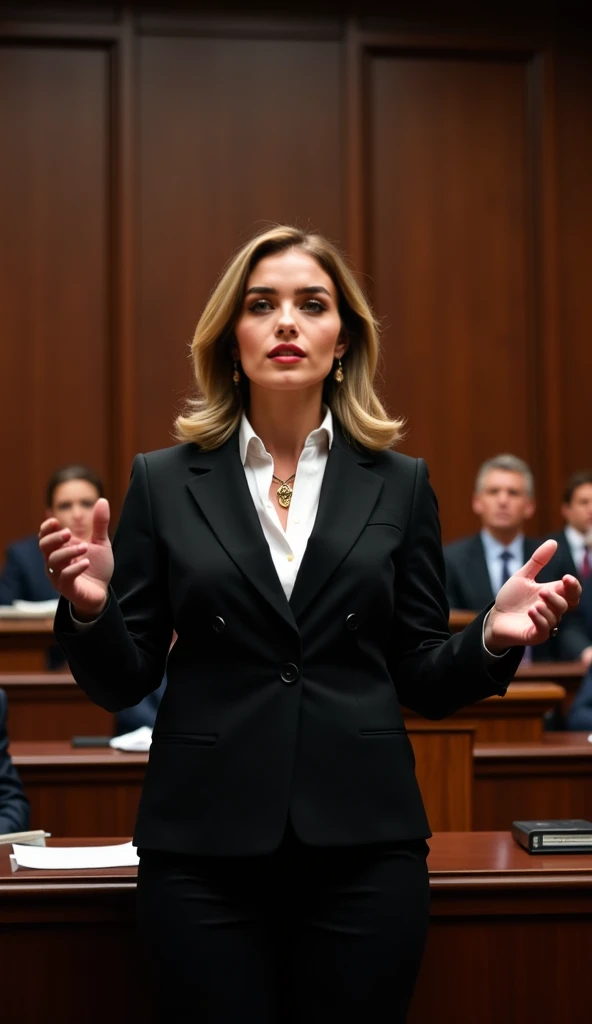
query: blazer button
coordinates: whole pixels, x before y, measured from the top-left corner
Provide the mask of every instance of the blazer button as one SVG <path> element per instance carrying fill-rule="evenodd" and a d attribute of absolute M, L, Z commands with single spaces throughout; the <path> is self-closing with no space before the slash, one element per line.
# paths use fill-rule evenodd
<path fill-rule="evenodd" d="M 345 623 L 347 631 L 354 631 L 358 629 L 359 622 L 356 613 L 350 613 L 346 618 Z"/>
<path fill-rule="evenodd" d="M 212 621 L 212 626 L 213 630 L 217 633 L 222 633 L 226 628 L 226 624 L 224 619 L 220 616 L 215 616 Z"/>
<path fill-rule="evenodd" d="M 288 685 L 293 684 L 299 678 L 299 669 L 297 665 L 293 663 L 286 663 L 283 667 L 281 673 L 281 678 L 284 683 Z"/>

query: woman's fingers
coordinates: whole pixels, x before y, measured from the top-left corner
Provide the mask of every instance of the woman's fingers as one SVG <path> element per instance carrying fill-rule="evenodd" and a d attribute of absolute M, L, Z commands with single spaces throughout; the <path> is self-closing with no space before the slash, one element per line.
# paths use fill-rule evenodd
<path fill-rule="evenodd" d="M 89 547 L 85 542 L 81 543 L 66 545 L 52 551 L 46 559 L 48 567 L 52 569 L 54 573 L 63 571 L 73 558 L 77 558 L 86 552 Z"/>
<path fill-rule="evenodd" d="M 71 531 L 61 531 L 59 520 L 55 518 L 50 518 L 44 521 L 43 521 L 40 527 L 38 535 L 40 539 L 46 537 L 49 533 L 69 532 Z"/>
<path fill-rule="evenodd" d="M 544 589 L 539 590 L 538 599 L 543 601 L 547 607 L 553 611 L 558 619 L 566 613 L 569 607 L 568 602 L 565 597 L 553 590 Z"/>
<path fill-rule="evenodd" d="M 535 610 L 546 625 L 550 629 L 554 628 L 559 620 L 557 615 L 553 611 L 553 610 L 539 600 L 534 606 Z"/>
<path fill-rule="evenodd" d="M 63 569 L 60 574 L 60 579 L 62 582 L 71 583 L 74 579 L 80 575 L 88 568 L 90 563 L 88 559 L 82 559 L 78 561 L 70 564 Z"/>

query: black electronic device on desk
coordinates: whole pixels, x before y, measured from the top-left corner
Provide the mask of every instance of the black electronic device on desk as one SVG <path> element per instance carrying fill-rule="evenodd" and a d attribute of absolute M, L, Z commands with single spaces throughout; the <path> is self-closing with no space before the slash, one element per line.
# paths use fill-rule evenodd
<path fill-rule="evenodd" d="M 531 854 L 544 853 L 577 853 L 592 852 L 592 822 L 582 819 L 552 819 L 548 820 L 516 821 L 512 823 L 512 837 Z"/>

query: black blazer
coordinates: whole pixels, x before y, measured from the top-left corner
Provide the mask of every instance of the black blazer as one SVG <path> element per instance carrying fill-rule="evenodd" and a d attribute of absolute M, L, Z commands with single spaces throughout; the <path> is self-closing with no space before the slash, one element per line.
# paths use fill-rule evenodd
<path fill-rule="evenodd" d="M 472 610 L 476 611 L 495 600 L 489 575 L 483 542 L 480 533 L 452 542 L 444 547 L 447 597 L 451 608 Z M 577 609 L 564 616 L 556 639 L 532 648 L 532 656 L 534 661 L 551 660 L 576 660 L 590 642 L 581 609 Z M 576 574 L 565 536 L 561 545 L 558 535 L 553 535 L 558 541 L 558 549 L 555 555 L 536 577 L 539 582 L 549 582 L 568 574 Z M 528 560 L 542 541 L 531 537 L 524 537 L 523 564 Z"/>
<path fill-rule="evenodd" d="M 29 803 L 24 793 L 20 779 L 11 759 L 8 748 L 9 744 L 6 725 L 7 715 L 7 700 L 5 692 L 0 689 L 0 834 L 26 830 L 29 826 Z"/>
<path fill-rule="evenodd" d="M 159 707 L 134 840 L 139 847 L 213 855 L 267 853 L 279 846 L 289 813 L 297 834 L 307 844 L 342 845 L 425 837 L 430 834 L 414 772 L 414 759 L 399 704 L 436 719 L 463 705 L 505 690 L 524 651 L 520 647 L 489 667 L 481 645 L 482 615 L 461 634 L 450 638 L 437 507 L 424 462 L 388 451 L 377 454 L 355 451 L 337 428 L 325 471 L 317 517 L 289 603 L 283 593 L 248 487 L 238 448 L 238 431 L 219 449 L 204 453 L 191 443 L 137 457 L 114 543 L 116 568 L 108 607 L 90 630 L 74 631 L 66 601 L 59 602 L 55 633 L 65 650 L 74 676 L 91 698 L 112 712 L 138 701 L 160 684 L 166 665 L 168 684 Z M 173 627 L 179 636 L 166 662 Z"/>

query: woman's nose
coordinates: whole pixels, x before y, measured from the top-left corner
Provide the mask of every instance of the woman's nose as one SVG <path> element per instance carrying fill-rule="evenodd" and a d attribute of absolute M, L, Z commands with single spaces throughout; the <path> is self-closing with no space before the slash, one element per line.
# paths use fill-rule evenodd
<path fill-rule="evenodd" d="M 284 310 L 281 314 L 276 325 L 275 335 L 282 337 L 289 336 L 296 336 L 298 333 L 298 328 L 290 311 Z"/>

